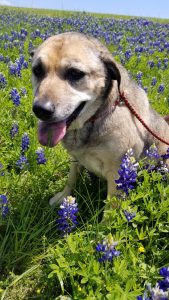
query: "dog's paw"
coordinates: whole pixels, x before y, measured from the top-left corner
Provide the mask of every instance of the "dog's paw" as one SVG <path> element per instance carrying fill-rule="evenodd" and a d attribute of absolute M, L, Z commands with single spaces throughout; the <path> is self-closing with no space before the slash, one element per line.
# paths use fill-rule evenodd
<path fill-rule="evenodd" d="M 65 190 L 64 190 L 61 192 L 57 193 L 54 197 L 49 200 L 49 202 L 50 206 L 58 205 L 62 203 L 64 199 L 65 198 L 70 195 L 70 190 L 69 193 L 67 189 Z"/>

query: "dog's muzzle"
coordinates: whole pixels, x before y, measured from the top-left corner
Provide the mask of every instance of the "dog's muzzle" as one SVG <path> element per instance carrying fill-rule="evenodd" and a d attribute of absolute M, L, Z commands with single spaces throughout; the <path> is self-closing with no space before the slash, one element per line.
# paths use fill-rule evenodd
<path fill-rule="evenodd" d="M 46 102 L 38 101 L 38 100 L 34 102 L 32 109 L 35 114 L 39 119 L 43 121 L 47 121 L 51 120 L 55 111 L 55 106 L 50 102 Z"/>

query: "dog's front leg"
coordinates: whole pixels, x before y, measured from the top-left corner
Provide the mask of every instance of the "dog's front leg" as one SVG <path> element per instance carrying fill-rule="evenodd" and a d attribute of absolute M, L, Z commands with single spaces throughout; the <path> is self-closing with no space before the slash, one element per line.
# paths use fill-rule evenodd
<path fill-rule="evenodd" d="M 70 168 L 69 176 L 68 179 L 67 184 L 62 192 L 57 193 L 54 197 L 50 199 L 49 203 L 52 207 L 54 204 L 58 204 L 62 203 L 63 199 L 70 195 L 71 192 L 76 182 L 78 173 L 80 172 L 81 166 L 76 162 L 72 162 Z"/>

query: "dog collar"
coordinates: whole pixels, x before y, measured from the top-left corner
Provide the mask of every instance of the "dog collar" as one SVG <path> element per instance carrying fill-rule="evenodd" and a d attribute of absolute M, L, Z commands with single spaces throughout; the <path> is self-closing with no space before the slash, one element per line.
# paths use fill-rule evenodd
<path fill-rule="evenodd" d="M 89 122 L 94 124 L 95 122 L 96 121 L 101 118 L 103 118 L 107 116 L 113 112 L 116 108 L 119 104 L 120 105 L 124 104 L 124 102 L 122 98 L 120 97 L 117 99 L 116 100 L 112 106 L 101 113 L 97 113 L 97 110 L 96 112 L 93 116 L 89 118 L 86 122 L 87 123 Z"/>

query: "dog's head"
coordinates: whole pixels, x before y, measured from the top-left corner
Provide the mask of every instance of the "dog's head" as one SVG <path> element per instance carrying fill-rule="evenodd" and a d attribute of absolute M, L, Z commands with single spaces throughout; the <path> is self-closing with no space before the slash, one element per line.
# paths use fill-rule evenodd
<path fill-rule="evenodd" d="M 37 50 L 32 54 L 33 58 L 32 63 L 32 71 L 34 92 L 35 96 L 33 106 L 33 110 L 36 116 L 40 119 L 39 128 L 39 139 L 42 145 L 54 146 L 65 136 L 68 126 L 73 123 L 80 119 L 84 122 L 93 115 L 104 100 L 103 99 L 107 98 L 110 91 L 115 80 L 117 81 L 119 88 L 120 82 L 120 73 L 118 68 L 110 53 L 101 43 L 94 39 L 90 38 L 78 33 L 63 33 L 49 38 L 39 46 Z"/>

